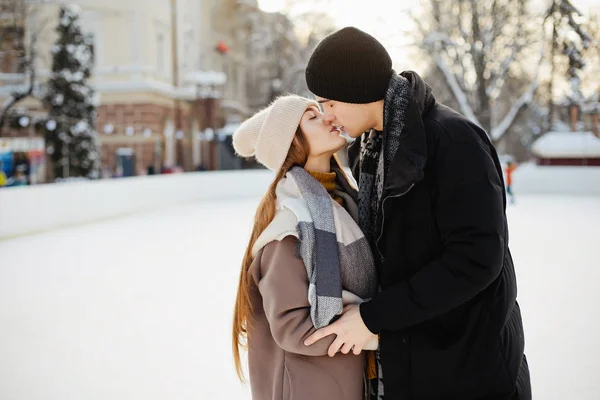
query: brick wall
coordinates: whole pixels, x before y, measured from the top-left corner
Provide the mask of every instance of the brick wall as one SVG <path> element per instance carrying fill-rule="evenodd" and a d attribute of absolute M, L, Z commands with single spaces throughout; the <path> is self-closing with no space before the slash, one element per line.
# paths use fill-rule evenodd
<path fill-rule="evenodd" d="M 182 166 L 186 170 L 194 170 L 191 150 L 192 118 L 196 117 L 195 113 L 191 112 L 183 101 L 180 104 L 179 124 L 175 123 L 177 118 L 175 103 L 168 105 L 145 103 L 123 104 L 112 104 L 102 105 L 98 108 L 97 129 L 101 137 L 111 136 L 123 138 L 118 145 L 102 144 L 108 148 L 102 150 L 103 164 L 107 165 L 114 170 L 116 164 L 114 152 L 118 147 L 132 147 L 136 154 L 136 162 L 143 171 L 151 164 L 158 168 L 162 165 L 166 149 L 165 140 L 166 121 L 171 119 L 177 131 L 177 125 L 184 134 L 184 139 L 175 139 L 175 155 L 176 163 Z M 134 133 L 130 144 L 126 142 L 127 127 L 133 127 Z M 161 151 L 160 160 L 155 160 L 154 156 L 157 141 L 160 142 Z M 114 130 L 110 135 L 105 133 L 104 129 L 107 124 L 112 125 Z M 152 136 L 148 138 L 144 136 L 144 129 L 151 129 Z M 140 136 L 148 141 L 142 146 L 139 141 Z"/>

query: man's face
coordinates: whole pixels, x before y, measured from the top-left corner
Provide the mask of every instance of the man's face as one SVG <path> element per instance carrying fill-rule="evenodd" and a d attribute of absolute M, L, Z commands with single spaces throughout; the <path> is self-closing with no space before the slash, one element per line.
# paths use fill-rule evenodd
<path fill-rule="evenodd" d="M 324 121 L 331 124 L 338 126 L 352 138 L 356 138 L 372 128 L 374 124 L 369 113 L 369 107 L 364 104 L 357 104 L 345 103 L 318 97 L 316 99 L 322 106 Z"/>

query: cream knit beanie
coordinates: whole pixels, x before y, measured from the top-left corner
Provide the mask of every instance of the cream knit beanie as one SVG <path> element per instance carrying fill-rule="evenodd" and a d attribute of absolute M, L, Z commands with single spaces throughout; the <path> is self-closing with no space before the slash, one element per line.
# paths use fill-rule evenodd
<path fill-rule="evenodd" d="M 310 99 L 294 95 L 287 95 L 278 98 L 270 105 L 242 123 L 233 136 L 233 145 L 237 154 L 243 157 L 255 156 L 256 160 L 273 171 L 279 171 L 286 158 L 302 117 L 306 110 L 313 105 L 318 107 L 318 103 Z"/>

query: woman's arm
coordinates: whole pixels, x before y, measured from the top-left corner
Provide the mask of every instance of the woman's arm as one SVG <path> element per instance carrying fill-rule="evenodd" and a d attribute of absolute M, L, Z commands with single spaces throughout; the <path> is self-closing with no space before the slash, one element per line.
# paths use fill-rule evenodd
<path fill-rule="evenodd" d="M 282 240 L 269 243 L 262 251 L 260 263 L 261 278 L 257 284 L 263 300 L 264 312 L 269 323 L 271 332 L 276 343 L 283 349 L 289 352 L 311 356 L 324 356 L 336 336 L 327 337 L 311 346 L 304 346 L 303 341 L 316 331 L 310 316 L 310 305 L 308 301 L 308 278 L 303 261 L 296 255 L 297 239 L 291 235 Z"/>

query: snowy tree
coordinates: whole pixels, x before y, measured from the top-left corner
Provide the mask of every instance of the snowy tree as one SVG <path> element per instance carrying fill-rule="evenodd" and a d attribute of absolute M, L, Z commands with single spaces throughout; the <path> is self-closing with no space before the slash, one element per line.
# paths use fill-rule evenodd
<path fill-rule="evenodd" d="M 432 61 L 444 78 L 456 101 L 460 112 L 486 130 L 494 142 L 498 142 L 508 133 L 520 114 L 533 102 L 538 83 L 538 71 L 543 52 L 540 40 L 535 38 L 533 19 L 529 14 L 526 0 L 463 0 L 459 1 L 427 0 L 424 12 L 413 18 L 418 28 L 416 34 L 417 44 Z M 528 75 L 528 84 L 516 94 L 505 84 L 514 77 Z M 501 113 L 497 103 L 503 98 L 510 103 L 509 109 Z"/>
<path fill-rule="evenodd" d="M 288 72 L 288 84 L 291 92 L 310 97 L 312 96 L 306 85 L 305 76 L 305 68 L 314 50 L 323 38 L 337 30 L 335 20 L 331 15 L 321 11 L 309 11 L 298 14 L 294 18 L 295 32 L 299 42 L 299 50 L 295 62 Z"/>
<path fill-rule="evenodd" d="M 54 164 L 55 178 L 82 177 L 96 178 L 99 171 L 99 159 L 97 137 L 94 127 L 96 112 L 96 95 L 87 82 L 90 77 L 93 64 L 93 54 L 89 38 L 83 34 L 80 26 L 79 15 L 80 11 L 77 6 L 61 6 L 57 30 L 59 37 L 52 49 L 53 60 L 52 65 L 52 75 L 47 84 L 46 94 L 43 100 L 45 106 L 48 110 L 48 119 L 39 125 L 44 134 L 48 153 Z"/>
<path fill-rule="evenodd" d="M 293 23 L 282 13 L 267 13 L 255 7 L 254 12 L 247 14 L 248 28 L 249 34 L 247 44 L 247 91 L 249 98 L 249 105 L 254 109 L 262 108 L 281 93 L 289 90 L 285 77 L 289 72 L 298 56 L 300 50 L 293 29 Z"/>
<path fill-rule="evenodd" d="M 289 90 L 287 75 L 296 61 L 299 49 L 292 22 L 284 15 L 280 13 L 261 13 L 257 14 L 257 20 L 252 29 L 252 39 L 249 58 L 254 60 L 253 67 L 254 71 L 261 70 L 267 73 L 256 83 L 262 85 L 267 95 L 266 102 L 270 102 L 282 93 Z"/>
<path fill-rule="evenodd" d="M 292 7 L 300 7 L 309 10 L 314 5 L 312 0 L 303 0 L 288 3 L 280 13 L 271 13 L 265 12 L 255 7 L 245 12 L 248 32 L 247 50 L 248 94 L 250 107 L 254 109 L 262 108 L 278 95 L 286 93 L 293 93 L 308 96 L 310 95 L 305 83 L 304 73 L 306 65 L 314 48 L 323 37 L 332 32 L 335 28 L 334 20 L 330 15 L 316 11 L 307 11 L 296 13 Z"/>
<path fill-rule="evenodd" d="M 587 31 L 584 20 L 581 14 L 573 5 L 569 0 L 553 0 L 545 18 L 545 23 L 550 23 L 552 31 L 550 64 L 551 63 L 552 70 L 549 82 L 549 107 L 548 122 L 545 130 L 551 129 L 554 112 L 554 81 L 556 73 L 556 54 L 559 49 L 567 59 L 568 65 L 566 69 L 566 78 L 570 86 L 570 90 L 568 97 L 571 104 L 581 105 L 584 99 L 581 89 L 581 72 L 586 65 L 584 58 L 584 52 L 589 48 L 593 41 L 592 37 Z"/>
<path fill-rule="evenodd" d="M 589 96 L 591 91 L 597 95 L 600 89 L 600 14 L 592 14 L 586 17 L 584 28 L 591 37 L 592 41 L 583 54 L 586 62 L 586 66 L 581 72 L 581 86 L 585 96 Z"/>

